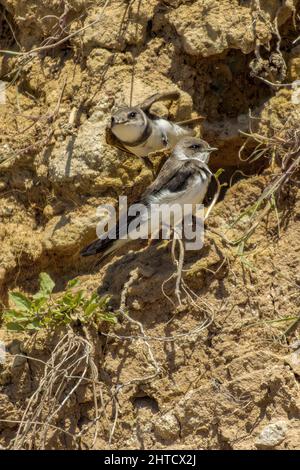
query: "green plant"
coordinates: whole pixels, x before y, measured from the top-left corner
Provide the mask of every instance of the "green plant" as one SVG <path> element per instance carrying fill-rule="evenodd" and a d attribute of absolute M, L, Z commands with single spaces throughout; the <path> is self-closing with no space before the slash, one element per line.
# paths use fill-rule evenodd
<path fill-rule="evenodd" d="M 55 285 L 50 276 L 46 273 L 41 273 L 39 277 L 39 291 L 32 296 L 28 296 L 19 292 L 9 292 L 9 298 L 14 307 L 6 310 L 3 315 L 3 320 L 7 329 L 17 331 L 38 330 L 42 328 L 48 328 L 60 325 L 74 324 L 78 322 L 82 324 L 97 324 L 101 321 L 105 321 L 111 323 L 116 323 L 116 313 L 109 312 L 108 308 L 109 296 L 101 297 L 95 293 L 88 295 L 82 290 L 73 290 L 79 285 L 79 280 L 73 280 L 68 283 L 66 290 L 63 294 L 54 296 L 52 293 Z"/>

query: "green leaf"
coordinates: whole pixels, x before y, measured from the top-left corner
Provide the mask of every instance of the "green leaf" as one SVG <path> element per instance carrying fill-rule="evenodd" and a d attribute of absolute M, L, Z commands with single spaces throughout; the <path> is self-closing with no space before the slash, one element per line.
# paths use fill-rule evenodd
<path fill-rule="evenodd" d="M 45 305 L 46 302 L 47 304 L 48 297 L 43 294 L 44 295 L 38 296 L 34 296 L 34 299 L 32 303 L 32 309 L 36 312 L 40 311 L 43 305 Z"/>
<path fill-rule="evenodd" d="M 29 311 L 31 307 L 31 302 L 25 295 L 18 292 L 9 292 L 9 297 L 10 301 L 12 301 L 19 310 L 24 311 Z"/>
<path fill-rule="evenodd" d="M 26 329 L 31 330 L 37 330 L 41 328 L 40 322 L 37 320 L 32 321 L 34 322 L 29 323 L 26 325 Z"/>
<path fill-rule="evenodd" d="M 63 307 L 64 306 L 71 307 L 73 304 L 73 297 L 70 293 L 66 293 L 59 302 L 59 305 Z"/>
<path fill-rule="evenodd" d="M 11 331 L 24 331 L 25 328 L 19 324 L 14 322 L 11 322 L 6 324 L 6 328 Z"/>
<path fill-rule="evenodd" d="M 92 315 L 93 312 L 98 308 L 98 304 L 96 303 L 89 303 L 84 309 L 84 314 L 88 316 Z"/>
<path fill-rule="evenodd" d="M 18 313 L 17 311 L 13 310 L 8 310 L 3 313 L 3 319 L 6 323 L 9 320 L 14 320 Z"/>
<path fill-rule="evenodd" d="M 73 299 L 74 303 L 74 307 L 77 307 L 80 303 L 83 297 L 83 291 L 79 291 L 74 297 Z"/>
<path fill-rule="evenodd" d="M 49 296 L 45 296 L 45 293 L 41 291 L 38 292 L 31 297 L 36 300 L 43 299 L 47 299 L 48 297 Z"/>
<path fill-rule="evenodd" d="M 59 306 L 60 305 L 62 309 L 72 310 L 78 307 L 80 304 L 82 300 L 83 296 L 83 291 L 79 291 L 75 294 L 73 294 L 69 292 L 63 297 L 61 302 L 59 302 Z"/>
<path fill-rule="evenodd" d="M 7 323 L 11 321 L 18 322 L 25 322 L 29 321 L 30 317 L 30 315 L 26 316 L 25 312 L 11 310 L 4 313 L 3 318 L 6 324 Z"/>
<path fill-rule="evenodd" d="M 76 286 L 80 283 L 79 279 L 74 279 L 70 280 L 67 284 L 67 288 L 71 289 L 72 288 Z"/>
<path fill-rule="evenodd" d="M 214 175 L 214 176 L 217 180 L 221 174 L 225 171 L 223 168 L 219 168 L 215 174 Z"/>
<path fill-rule="evenodd" d="M 101 320 L 111 323 L 116 324 L 118 322 L 117 319 L 116 315 L 112 313 L 104 313 L 100 315 Z"/>
<path fill-rule="evenodd" d="M 54 282 L 48 274 L 44 272 L 43 272 L 39 274 L 40 286 L 40 292 L 45 294 L 50 295 L 52 292 L 55 286 L 55 284 Z"/>

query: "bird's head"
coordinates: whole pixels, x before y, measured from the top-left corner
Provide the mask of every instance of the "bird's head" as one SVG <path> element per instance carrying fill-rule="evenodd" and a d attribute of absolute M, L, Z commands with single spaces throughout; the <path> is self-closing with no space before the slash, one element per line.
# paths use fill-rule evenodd
<path fill-rule="evenodd" d="M 136 142 L 143 134 L 147 125 L 147 117 L 141 109 L 137 107 L 123 107 L 114 112 L 111 118 L 111 130 L 114 135 L 121 141 L 128 144 Z"/>
<path fill-rule="evenodd" d="M 211 147 L 207 142 L 202 139 L 198 138 L 187 137 L 180 140 L 175 147 L 173 153 L 174 157 L 181 160 L 190 159 L 197 159 L 204 162 L 204 163 L 208 163 L 211 152 L 218 149 L 214 147 Z"/>

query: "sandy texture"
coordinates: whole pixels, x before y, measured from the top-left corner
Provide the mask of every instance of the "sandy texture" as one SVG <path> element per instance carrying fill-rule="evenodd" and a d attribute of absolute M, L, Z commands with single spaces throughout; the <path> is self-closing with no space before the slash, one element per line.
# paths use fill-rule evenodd
<path fill-rule="evenodd" d="M 272 323 L 279 318 L 298 316 L 300 212 L 299 197 L 294 185 L 285 187 L 278 209 L 282 218 L 280 237 L 276 212 L 272 211 L 253 234 L 242 257 L 238 246 L 230 247 L 214 231 L 225 233 L 230 240 L 242 235 L 245 227 L 242 222 L 229 228 L 238 215 L 255 203 L 278 169 L 272 158 L 260 160 L 251 165 L 246 160 L 257 145 L 244 134 L 250 131 L 249 108 L 252 114 L 252 130 L 269 137 L 285 123 L 287 114 L 299 118 L 298 89 L 272 87 L 253 75 L 258 75 L 270 81 L 292 82 L 300 79 L 300 46 L 292 43 L 299 35 L 299 4 L 298 0 L 238 1 L 225 0 L 110 2 L 102 14 L 103 1 L 42 2 L 38 1 L 0 0 L 0 50 L 25 51 L 58 41 L 95 21 L 99 21 L 56 47 L 22 59 L 12 55 L 0 54 L 0 79 L 7 83 L 6 104 L 0 104 L 0 287 L 2 302 L 7 303 L 7 290 L 17 288 L 30 293 L 35 292 L 39 272 L 47 270 L 55 279 L 58 291 L 63 291 L 67 280 L 78 276 L 85 289 L 111 295 L 112 308 L 119 306 L 121 290 L 134 269 L 138 268 L 137 278 L 128 291 L 127 304 L 131 317 L 142 323 L 147 335 L 158 338 L 187 333 L 186 337 L 172 341 L 150 340 L 159 371 L 153 380 L 144 380 L 154 370 L 145 341 L 110 338 L 92 331 L 98 371 L 97 397 L 102 390 L 107 414 L 101 417 L 95 449 L 109 448 L 109 437 L 117 406 L 111 393 L 116 385 L 124 385 L 118 396 L 118 415 L 111 445 L 115 448 L 255 449 L 260 448 L 294 449 L 300 448 L 299 351 L 293 345 L 300 335 L 296 329 L 284 342 L 278 339 L 289 323 Z M 169 246 L 138 243 L 99 266 L 92 260 L 80 259 L 79 250 L 95 237 L 96 207 L 103 203 L 115 203 L 120 194 L 136 199 L 153 179 L 153 173 L 145 162 L 109 146 L 105 140 L 105 129 L 112 110 L 130 100 L 133 65 L 134 69 L 133 104 L 156 92 L 180 90 L 180 102 L 157 104 L 152 110 L 177 122 L 201 114 L 207 118 L 195 129 L 219 150 L 211 159 L 212 169 L 225 168 L 223 179 L 228 185 L 209 222 L 202 251 L 186 253 L 184 280 L 207 305 L 197 311 L 187 308 L 178 313 L 162 292 L 161 285 L 174 271 Z M 0 366 L 0 444 L 7 447 L 16 433 L 18 421 L 43 372 L 43 363 L 13 355 L 21 353 L 45 362 L 64 332 L 39 332 L 36 337 L 8 333 L 1 329 L 0 336 L 7 348 L 7 363 Z M 91 449 L 94 436 L 93 419 L 95 406 L 91 387 L 86 383 L 81 385 L 67 402 L 57 418 L 56 424 L 73 434 L 84 430 L 78 446 Z M 51 429 L 46 448 L 75 448 L 75 442 L 70 436 Z M 108 330 L 124 336 L 138 334 L 138 328 L 124 320 Z M 213 322 L 196 337 L 188 333 L 205 318 L 204 312 Z M 172 281 L 165 291 L 175 301 Z M 278 56 L 278 30 L 281 35 L 282 56 Z M 160 163 L 159 157 L 154 163 L 154 173 Z M 38 448 L 38 441 L 29 445 Z"/>

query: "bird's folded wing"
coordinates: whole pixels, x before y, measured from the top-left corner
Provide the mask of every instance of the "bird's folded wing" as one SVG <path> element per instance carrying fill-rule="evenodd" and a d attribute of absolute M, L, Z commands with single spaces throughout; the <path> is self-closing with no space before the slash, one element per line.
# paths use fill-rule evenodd
<path fill-rule="evenodd" d="M 128 232 L 128 227 L 130 223 L 134 220 L 138 218 L 138 216 L 129 216 L 127 213 L 127 218 L 122 218 L 118 221 L 116 225 L 111 231 L 106 234 L 101 235 L 97 240 L 95 240 L 87 246 L 81 251 L 81 256 L 87 256 L 94 255 L 98 253 L 104 253 L 112 247 L 115 241 L 120 239 L 120 235 L 121 236 L 125 237 Z"/>
<path fill-rule="evenodd" d="M 144 205 L 146 209 L 151 205 L 151 196 L 158 196 L 159 201 L 159 193 L 168 192 L 174 194 L 174 199 L 176 199 L 176 194 L 177 194 L 185 189 L 188 183 L 190 177 L 194 175 L 197 170 L 198 164 L 192 161 L 180 161 L 171 158 L 167 161 L 156 179 L 142 195 L 140 199 L 135 201 L 134 204 L 139 204 Z M 115 229 L 115 234 L 118 240 L 121 234 L 127 233 L 129 224 L 134 221 L 142 221 L 143 217 L 138 213 L 135 215 L 129 215 L 127 210 L 127 217 L 121 217 L 117 223 Z M 106 244 L 109 240 L 102 239 L 102 245 Z"/>
<path fill-rule="evenodd" d="M 191 160 L 178 160 L 171 157 L 164 165 L 155 181 L 149 186 L 146 191 L 142 194 L 141 201 L 148 201 L 153 196 L 157 196 L 159 192 L 166 191 L 170 192 L 175 193 L 183 191 L 186 187 L 188 183 L 189 178 L 195 174 L 199 169 L 199 163 Z"/>
<path fill-rule="evenodd" d="M 173 92 L 157 93 L 153 95 L 148 98 L 142 103 L 138 106 L 144 111 L 148 111 L 153 104 L 158 101 L 173 100 L 178 100 L 180 96 L 180 93 L 176 91 Z"/>

